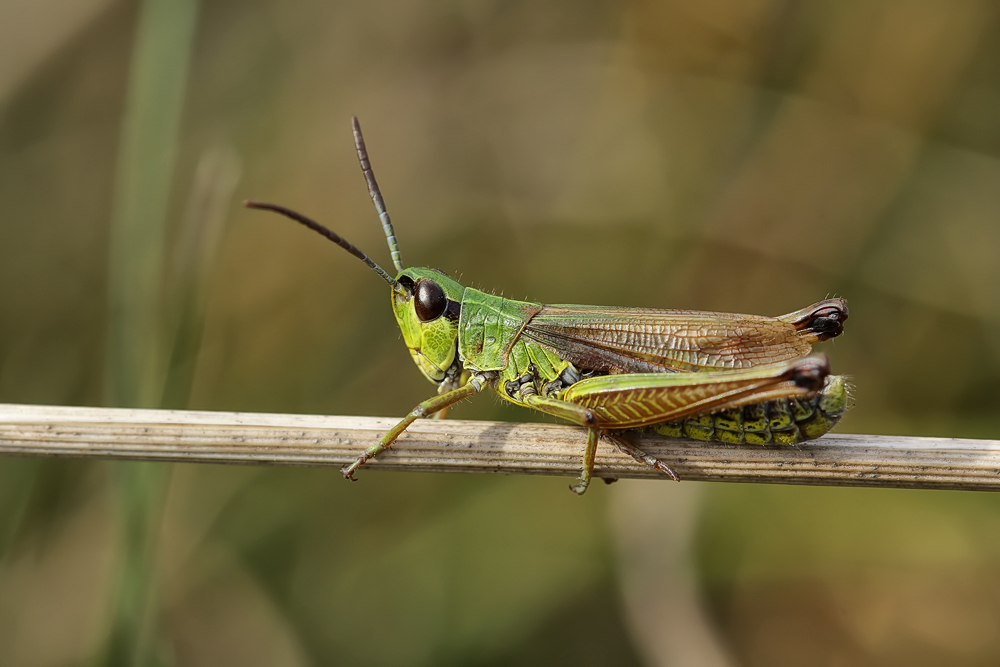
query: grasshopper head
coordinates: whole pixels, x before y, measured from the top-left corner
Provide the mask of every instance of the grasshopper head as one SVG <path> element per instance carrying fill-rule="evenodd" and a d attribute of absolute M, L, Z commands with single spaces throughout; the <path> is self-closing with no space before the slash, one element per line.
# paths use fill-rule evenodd
<path fill-rule="evenodd" d="M 424 375 L 433 382 L 438 383 L 443 381 L 456 356 L 460 307 L 465 290 L 463 285 L 438 270 L 426 268 L 407 268 L 395 278 L 403 290 L 393 289 L 391 294 L 393 311 L 405 342 L 415 363 Z"/>
<path fill-rule="evenodd" d="M 460 309 L 466 287 L 438 270 L 427 268 L 410 268 L 404 269 L 392 225 L 372 170 L 356 116 L 352 121 L 356 146 L 361 167 L 386 237 L 394 267 L 398 273 L 396 279 L 392 277 L 368 256 L 344 238 L 310 218 L 279 205 L 261 202 L 244 202 L 247 207 L 273 211 L 296 221 L 329 239 L 362 261 L 391 286 L 392 307 L 407 346 L 417 366 L 427 378 L 436 383 L 444 382 L 457 355 L 458 325 Z"/>

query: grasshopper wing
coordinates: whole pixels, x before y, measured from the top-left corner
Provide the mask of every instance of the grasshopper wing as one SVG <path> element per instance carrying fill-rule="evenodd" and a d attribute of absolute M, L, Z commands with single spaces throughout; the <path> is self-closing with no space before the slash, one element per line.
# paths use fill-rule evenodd
<path fill-rule="evenodd" d="M 761 316 L 700 311 L 668 310 L 569 305 L 547 305 L 527 323 L 522 335 L 555 350 L 560 357 L 581 369 L 606 371 L 612 373 L 651 373 L 741 369 L 790 360 L 809 354 L 813 343 L 840 335 L 848 313 L 846 302 L 841 299 L 830 299 L 778 318 Z"/>

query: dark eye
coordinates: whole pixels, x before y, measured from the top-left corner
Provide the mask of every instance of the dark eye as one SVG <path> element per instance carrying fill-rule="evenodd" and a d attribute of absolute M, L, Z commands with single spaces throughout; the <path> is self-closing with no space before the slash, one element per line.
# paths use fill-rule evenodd
<path fill-rule="evenodd" d="M 429 280 L 423 280 L 418 283 L 415 295 L 415 310 L 418 317 L 422 322 L 426 322 L 436 319 L 442 315 L 447 305 L 447 300 L 443 290 L 436 282 Z"/>

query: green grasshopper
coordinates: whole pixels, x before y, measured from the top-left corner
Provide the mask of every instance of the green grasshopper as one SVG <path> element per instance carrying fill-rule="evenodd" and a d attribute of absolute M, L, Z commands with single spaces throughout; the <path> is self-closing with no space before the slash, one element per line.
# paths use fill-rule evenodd
<path fill-rule="evenodd" d="M 371 166 L 357 117 L 352 127 L 360 164 L 384 231 L 397 275 L 392 277 L 356 247 L 317 222 L 279 205 L 246 201 L 248 207 L 278 212 L 325 236 L 367 264 L 390 285 L 392 309 L 415 365 L 438 389 L 438 395 L 423 402 L 341 472 L 353 482 L 356 470 L 386 449 L 418 418 L 442 415 L 452 405 L 489 387 L 506 400 L 588 428 L 580 481 L 570 489 L 583 495 L 591 480 L 598 442 L 603 438 L 628 455 L 678 480 L 673 470 L 620 435 L 622 430 L 647 428 L 668 436 L 751 444 L 792 444 L 822 436 L 838 422 L 847 405 L 847 388 L 843 376 L 832 376 L 825 355 L 809 355 L 812 344 L 838 336 L 849 313 L 844 299 L 828 299 L 787 315 L 772 317 L 710 312 L 573 305 L 551 305 L 513 300 L 467 287 L 437 269 L 403 267 L 394 231 Z"/>

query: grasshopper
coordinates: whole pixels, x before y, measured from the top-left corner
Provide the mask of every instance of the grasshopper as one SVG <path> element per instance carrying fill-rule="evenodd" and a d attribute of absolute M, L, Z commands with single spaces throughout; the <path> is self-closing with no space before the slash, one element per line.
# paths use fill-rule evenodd
<path fill-rule="evenodd" d="M 386 237 L 396 275 L 391 276 L 355 246 L 322 225 L 285 207 L 261 202 L 245 202 L 247 207 L 275 211 L 316 231 L 363 261 L 390 285 L 391 307 L 413 360 L 424 376 L 438 387 L 437 395 L 423 402 L 341 472 L 352 482 L 357 469 L 392 445 L 415 419 L 443 415 L 451 405 L 491 388 L 506 401 L 555 416 L 588 429 L 580 479 L 570 490 L 583 495 L 591 482 L 598 442 L 603 438 L 628 455 L 678 480 L 678 476 L 667 464 L 643 452 L 620 433 L 632 429 L 649 429 L 668 436 L 751 444 L 792 444 L 822 436 L 838 422 L 847 405 L 847 387 L 843 376 L 832 376 L 825 355 L 810 355 L 812 344 L 838 336 L 849 313 L 844 299 L 828 299 L 780 317 L 771 317 L 711 312 L 574 305 L 551 305 L 513 300 L 467 287 L 437 269 L 403 266 L 393 227 L 373 172 L 357 117 L 351 119 L 360 164 Z"/>

